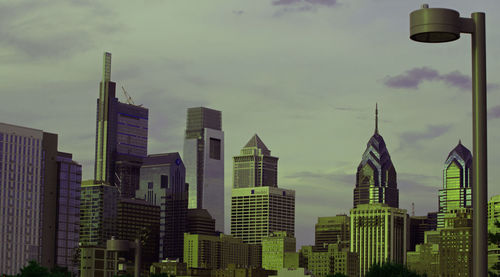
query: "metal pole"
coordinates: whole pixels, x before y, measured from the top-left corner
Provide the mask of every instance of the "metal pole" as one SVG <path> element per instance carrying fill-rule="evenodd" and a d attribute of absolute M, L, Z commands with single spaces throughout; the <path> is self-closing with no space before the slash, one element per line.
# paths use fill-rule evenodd
<path fill-rule="evenodd" d="M 485 14 L 480 12 L 470 14 L 474 22 L 474 30 L 472 33 L 472 55 L 473 109 L 473 181 L 472 185 L 473 217 L 473 266 L 472 277 L 487 277 L 487 230 L 486 226 L 487 214 L 487 141 L 486 88 L 486 55 L 485 32 Z"/>

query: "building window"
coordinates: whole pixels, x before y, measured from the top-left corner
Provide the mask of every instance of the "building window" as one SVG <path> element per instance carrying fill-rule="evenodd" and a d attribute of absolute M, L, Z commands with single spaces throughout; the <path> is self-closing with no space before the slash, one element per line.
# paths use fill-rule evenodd
<path fill-rule="evenodd" d="M 161 188 L 167 188 L 168 186 L 168 175 L 161 175 Z"/>
<path fill-rule="evenodd" d="M 219 139 L 214 138 L 210 138 L 210 153 L 209 157 L 212 159 L 219 160 L 221 159 L 221 140 Z"/>

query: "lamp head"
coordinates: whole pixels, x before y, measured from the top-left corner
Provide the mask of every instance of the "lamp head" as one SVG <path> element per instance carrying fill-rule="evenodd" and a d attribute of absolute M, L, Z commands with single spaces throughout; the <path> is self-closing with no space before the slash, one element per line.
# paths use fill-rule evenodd
<path fill-rule="evenodd" d="M 428 8 L 428 4 L 424 4 L 421 9 L 410 12 L 410 39 L 420 42 L 434 43 L 454 41 L 460 37 L 460 29 L 461 25 L 459 13 L 455 10 L 440 8 Z"/>

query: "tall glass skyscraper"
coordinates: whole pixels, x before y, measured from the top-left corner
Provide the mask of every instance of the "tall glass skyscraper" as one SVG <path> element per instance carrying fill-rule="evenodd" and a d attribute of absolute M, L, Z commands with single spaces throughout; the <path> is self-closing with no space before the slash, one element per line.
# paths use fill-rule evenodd
<path fill-rule="evenodd" d="M 100 95 L 97 101 L 95 168 L 95 182 L 104 182 L 119 187 L 121 197 L 132 198 L 135 196 L 135 191 L 139 186 L 139 176 L 142 159 L 147 156 L 148 116 L 148 109 L 141 106 L 130 104 L 120 103 L 115 96 L 116 83 L 111 81 L 111 53 L 104 53 L 103 76 L 100 86 Z"/>
<path fill-rule="evenodd" d="M 278 158 L 271 156 L 271 152 L 265 145 L 256 133 L 243 148 L 240 152 L 240 156 L 233 157 L 234 164 L 233 181 L 233 188 L 261 187 L 262 186 L 277 187 L 277 170 Z"/>
<path fill-rule="evenodd" d="M 354 190 L 354 209 L 360 204 L 381 203 L 387 204 L 388 206 L 398 208 L 399 206 L 399 192 L 397 188 L 396 172 L 387 149 L 383 138 L 378 131 L 378 109 L 376 106 L 375 121 L 375 132 L 367 144 L 367 148 L 363 154 L 362 159 L 357 169 L 356 178 L 356 186 Z"/>
<path fill-rule="evenodd" d="M 224 232 L 224 132 L 222 131 L 221 112 L 216 110 L 203 107 L 197 107 L 195 108 L 189 108 L 187 112 L 187 127 L 185 133 L 183 159 L 186 169 L 186 180 L 189 185 L 189 208 L 199 208 L 206 209 L 216 221 L 216 230 Z"/>
<path fill-rule="evenodd" d="M 188 190 L 185 180 L 185 174 L 186 170 L 178 152 L 173 153 L 169 153 L 148 155 L 145 159 L 141 168 L 140 187 L 136 192 L 136 197 L 144 199 L 154 205 L 160 206 L 159 255 L 160 260 L 167 259 L 178 259 L 182 260 L 183 256 L 184 242 L 184 232 L 186 232 L 188 205 Z"/>
<path fill-rule="evenodd" d="M 472 153 L 459 141 L 458 145 L 450 152 L 444 164 L 443 175 L 443 189 L 439 190 L 439 209 L 437 223 L 438 228 L 444 228 L 444 214 L 452 209 L 463 208 L 472 208 Z"/>

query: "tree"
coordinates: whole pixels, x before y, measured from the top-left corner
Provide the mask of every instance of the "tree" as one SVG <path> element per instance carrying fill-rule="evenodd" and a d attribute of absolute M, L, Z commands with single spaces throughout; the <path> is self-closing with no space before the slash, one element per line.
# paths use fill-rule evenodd
<path fill-rule="evenodd" d="M 30 263 L 19 271 L 21 271 L 22 272 L 16 276 L 23 277 L 49 277 L 51 276 L 47 268 L 43 267 L 36 262 L 36 261 L 33 260 L 28 262 Z"/>
<path fill-rule="evenodd" d="M 500 232 L 493 233 L 489 232 L 488 233 L 488 239 L 489 243 L 494 244 L 498 246 L 500 246 Z M 498 262 L 493 265 L 492 269 L 497 270 L 497 271 L 500 270 L 500 262 Z M 489 276 L 491 277 L 495 277 L 499 276 L 499 275 L 491 271 L 488 271 Z M 495 227 L 500 228 L 500 223 L 497 219 L 495 222 Z"/>
<path fill-rule="evenodd" d="M 372 266 L 369 270 L 365 275 L 365 277 L 392 277 L 390 276 L 399 277 L 427 277 L 427 274 L 421 275 L 417 274 L 416 272 L 409 269 L 404 265 L 390 262 L 386 262 L 381 265 L 376 263 L 372 265 Z"/>

